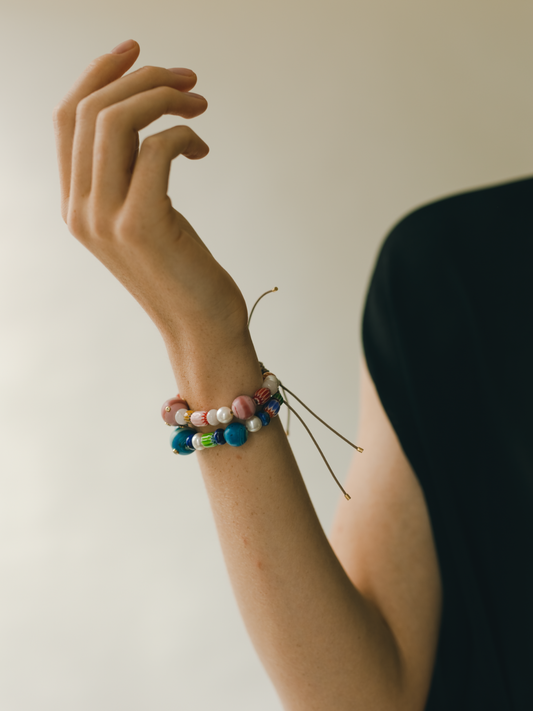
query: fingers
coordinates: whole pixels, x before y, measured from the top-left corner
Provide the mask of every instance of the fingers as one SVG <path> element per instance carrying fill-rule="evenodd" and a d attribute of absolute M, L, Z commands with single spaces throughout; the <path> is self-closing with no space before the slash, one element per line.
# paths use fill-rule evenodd
<path fill-rule="evenodd" d="M 148 137 L 143 141 L 133 174 L 125 206 L 125 212 L 130 214 L 135 211 L 147 213 L 147 206 L 160 204 L 167 197 L 170 170 L 172 160 L 178 156 L 183 155 L 193 160 L 205 157 L 209 151 L 207 144 L 191 129 L 187 126 L 177 126 Z"/>
<path fill-rule="evenodd" d="M 139 46 L 136 42 L 130 51 L 118 55 L 109 53 L 96 58 L 86 69 L 67 94 L 55 108 L 53 116 L 59 169 L 62 209 L 63 218 L 66 220 L 71 177 L 71 169 L 73 142 L 75 127 L 76 110 L 80 101 L 91 94 L 121 77 L 133 64 L 136 60 L 140 50 Z"/>
<path fill-rule="evenodd" d="M 91 122 L 92 115 L 94 125 L 99 110 L 124 99 L 136 92 L 162 84 L 187 92 L 194 87 L 197 79 L 193 71 L 188 75 L 175 73 L 161 68 L 145 67 L 122 78 L 123 74 L 132 66 L 139 54 L 139 45 L 134 42 L 131 49 L 121 54 L 110 53 L 100 56 L 92 62 L 54 111 L 54 120 L 59 167 L 63 216 L 66 220 L 72 177 L 72 157 L 83 157 L 89 150 L 91 154 L 95 134 L 89 135 L 85 131 L 83 138 L 85 151 L 80 149 L 75 137 L 79 120 Z M 82 162 L 81 170 L 90 170 L 91 164 L 87 165 Z M 87 184 L 82 189 L 87 190 Z"/>
<path fill-rule="evenodd" d="M 85 150 L 75 162 L 74 173 L 74 183 L 83 195 L 91 191 L 91 198 L 103 213 L 110 215 L 118 210 L 126 198 L 130 186 L 131 176 L 130 169 L 135 148 L 136 133 L 164 114 L 178 115 L 187 118 L 192 118 L 204 112 L 208 106 L 205 98 L 178 91 L 167 86 L 160 86 L 130 97 L 103 110 L 98 114 L 94 131 L 94 152 Z M 91 134 L 91 125 L 84 125 L 80 132 L 80 136 L 87 136 L 86 141 Z M 168 183 L 168 172 L 162 179 Z M 87 146 L 80 137 L 80 146 Z M 136 171 L 140 164 L 137 158 Z M 73 202 L 77 200 L 73 192 Z M 154 143 L 162 139 L 155 138 Z"/>
<path fill-rule="evenodd" d="M 72 200 L 74 204 L 91 192 L 94 177 L 98 200 L 104 190 L 112 189 L 110 193 L 104 195 L 104 202 L 110 206 L 116 205 L 126 197 L 129 176 L 128 170 L 133 160 L 135 133 L 166 113 L 191 118 L 203 112 L 207 107 L 206 101 L 178 90 L 174 87 L 192 86 L 196 80 L 195 74 L 191 77 L 180 76 L 162 68 L 147 66 L 86 97 L 77 107 L 73 154 L 72 177 Z"/>

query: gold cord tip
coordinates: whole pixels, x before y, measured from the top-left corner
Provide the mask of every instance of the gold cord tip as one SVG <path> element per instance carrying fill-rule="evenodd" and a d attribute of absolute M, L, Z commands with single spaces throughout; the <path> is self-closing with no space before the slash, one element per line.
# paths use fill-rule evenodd
<path fill-rule="evenodd" d="M 346 500 L 350 500 L 351 498 L 349 494 L 345 493 L 344 495 Z"/>
<path fill-rule="evenodd" d="M 357 451 L 361 453 L 363 453 L 364 449 L 363 451 L 363 448 L 359 447 L 356 447 Z"/>

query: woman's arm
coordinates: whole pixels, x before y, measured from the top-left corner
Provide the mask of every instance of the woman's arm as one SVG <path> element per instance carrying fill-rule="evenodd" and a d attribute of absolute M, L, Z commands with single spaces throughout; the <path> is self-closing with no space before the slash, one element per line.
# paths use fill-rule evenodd
<path fill-rule="evenodd" d="M 361 371 L 361 407 L 358 439 L 365 447 L 364 455 L 355 457 L 345 486 L 353 497 L 348 506 L 339 506 L 330 537 L 331 544 L 352 582 L 366 599 L 371 600 L 380 611 L 396 638 L 401 660 L 403 691 L 406 702 L 404 708 L 414 711 L 424 708 L 434 667 L 442 607 L 442 588 L 439 568 L 428 511 L 420 484 L 401 448 L 396 435 L 384 410 L 363 357 Z"/>
<path fill-rule="evenodd" d="M 71 232 L 127 287 L 153 320 L 165 341 L 180 393 L 195 410 L 230 404 L 236 395 L 253 393 L 262 382 L 258 362 L 246 324 L 247 316 L 244 298 L 229 275 L 218 265 L 186 219 L 174 209 L 166 193 L 171 160 L 181 154 L 194 159 L 207 155 L 207 145 L 188 127 L 179 126 L 146 138 L 138 152 L 138 131 L 165 113 L 192 118 L 206 110 L 206 100 L 188 93 L 197 80 L 193 73 L 180 75 L 158 67 L 145 67 L 123 77 L 138 57 L 138 44 L 121 54 L 107 54 L 95 59 L 54 113 L 62 193 L 62 214 Z M 318 521 L 279 421 L 275 419 L 269 427 L 252 436 L 243 448 L 222 447 L 197 453 L 206 483 L 233 586 L 252 639 L 288 710 L 416 709 L 412 702 L 421 698 L 413 665 L 404 657 L 411 654 L 401 622 L 381 601 L 382 579 L 367 568 L 375 586 L 356 587 L 337 559 Z M 357 481 L 350 484 L 351 502 L 342 502 L 348 518 L 361 491 Z M 353 540 L 355 557 L 346 558 L 349 571 L 364 542 Z M 409 557 L 396 582 L 410 575 Z M 387 561 L 386 551 L 378 545 L 373 552 Z M 376 495 L 375 520 L 380 522 L 379 499 Z M 368 452 L 357 458 L 360 466 Z"/>
<path fill-rule="evenodd" d="M 353 585 L 334 553 L 318 520 L 278 417 L 239 448 L 221 447 L 197 453 L 214 514 L 223 551 L 235 594 L 248 631 L 259 655 L 288 711 L 332 711 L 416 709 L 411 705 L 402 704 L 402 671 L 395 639 L 378 608 Z M 231 363 L 224 366 L 224 377 L 217 379 L 217 368 L 205 361 L 193 378 L 187 378 L 187 399 L 198 410 L 230 402 L 238 393 L 253 393 L 262 381 L 251 343 L 250 352 L 233 353 Z M 183 365 L 169 350 L 181 394 L 183 390 Z M 343 498 L 341 506 L 349 509 L 352 504 Z M 350 494 L 357 496 L 357 487 L 351 487 Z M 194 353 L 201 358 L 202 348 L 197 348 Z M 204 372 L 212 374 L 207 384 Z"/>

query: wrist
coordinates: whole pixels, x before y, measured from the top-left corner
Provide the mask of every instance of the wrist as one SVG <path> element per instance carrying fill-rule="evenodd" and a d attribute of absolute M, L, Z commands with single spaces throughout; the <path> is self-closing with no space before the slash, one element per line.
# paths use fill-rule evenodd
<path fill-rule="evenodd" d="M 247 327 L 238 337 L 227 338 L 221 337 L 205 337 L 197 332 L 190 334 L 181 333 L 179 340 L 166 336 L 164 340 L 176 380 L 178 391 L 192 409 L 209 409 L 231 404 L 234 398 L 240 395 L 250 395 L 262 385 L 263 380 L 258 358 Z"/>

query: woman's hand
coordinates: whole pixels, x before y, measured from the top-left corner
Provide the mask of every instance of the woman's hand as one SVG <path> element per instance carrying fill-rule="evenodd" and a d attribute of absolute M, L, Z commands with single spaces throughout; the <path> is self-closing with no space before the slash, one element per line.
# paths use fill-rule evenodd
<path fill-rule="evenodd" d="M 192 119 L 207 110 L 204 97 L 189 93 L 196 83 L 195 73 L 179 74 L 160 67 L 146 66 L 123 77 L 139 56 L 140 46 L 133 41 L 131 48 L 121 53 L 104 54 L 93 61 L 53 113 L 61 183 L 62 215 L 71 233 L 95 255 L 127 288 L 150 316 L 166 340 L 176 347 L 181 343 L 199 342 L 195 334 L 208 333 L 212 344 L 246 337 L 247 309 L 241 293 L 232 278 L 215 260 L 186 219 L 174 209 L 167 193 L 171 161 L 181 154 L 190 159 L 204 158 L 210 150 L 205 142 L 187 126 L 178 126 L 147 137 L 139 148 L 138 132 L 166 113 Z"/>

